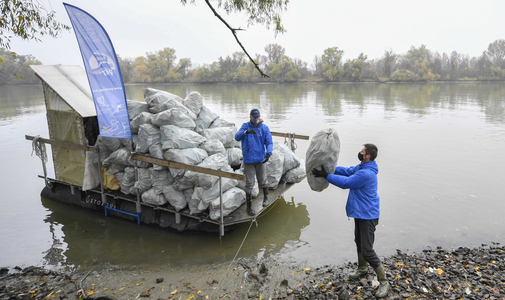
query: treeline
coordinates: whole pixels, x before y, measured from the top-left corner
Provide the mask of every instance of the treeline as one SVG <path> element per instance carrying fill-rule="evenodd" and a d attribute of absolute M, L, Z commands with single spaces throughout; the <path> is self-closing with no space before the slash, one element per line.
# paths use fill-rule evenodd
<path fill-rule="evenodd" d="M 213 63 L 193 66 L 190 58 L 183 58 L 177 61 L 174 49 L 168 48 L 133 59 L 127 58 L 118 58 L 125 83 L 213 82 L 243 83 L 252 82 L 297 82 L 310 81 L 314 82 L 365 81 L 413 81 L 501 80 L 505 80 L 505 40 L 501 39 L 491 43 L 485 51 L 478 57 L 474 57 L 454 51 L 450 53 L 441 53 L 427 49 L 425 45 L 418 47 L 412 46 L 405 54 L 398 54 L 389 49 L 385 51 L 382 57 L 374 59 L 368 59 L 367 55 L 362 53 L 356 58 L 343 61 L 344 51 L 336 47 L 328 48 L 320 55 L 316 55 L 311 65 L 299 59 L 287 56 L 283 47 L 277 44 L 270 44 L 265 47 L 265 55 L 255 54 L 255 61 L 269 78 L 262 78 L 252 62 L 248 60 L 244 53 L 236 52 L 226 58 L 221 57 Z"/>
<path fill-rule="evenodd" d="M 38 65 L 42 63 L 33 56 L 31 55 L 18 55 L 14 52 L 9 51 L 3 48 L 0 48 L 0 85 L 28 84 L 40 83 L 40 79 L 38 79 L 33 71 L 28 65 Z"/>
<path fill-rule="evenodd" d="M 390 49 L 386 50 L 381 58 L 370 59 L 362 52 L 357 58 L 344 60 L 344 51 L 336 47 L 326 48 L 321 55 L 316 55 L 310 65 L 300 59 L 287 56 L 285 48 L 277 44 L 270 44 L 265 47 L 265 54 L 255 54 L 255 61 L 268 77 L 263 78 L 243 52 L 236 52 L 229 56 L 222 57 L 210 64 L 194 65 L 189 57 L 177 60 L 175 49 L 167 48 L 135 58 L 118 58 L 124 83 L 165 83 L 188 82 L 215 83 L 221 82 L 230 83 L 279 82 L 345 82 L 376 81 L 380 82 L 395 81 L 405 81 L 410 82 L 425 81 L 491 80 L 505 80 L 505 40 L 499 39 L 489 44 L 479 57 L 474 57 L 454 51 L 450 53 L 441 53 L 427 49 L 425 45 L 418 47 L 412 46 L 405 54 L 398 54 Z M 18 55 L 0 48 L 0 85 L 11 84 L 27 84 L 39 82 L 28 65 L 41 63 L 31 55 Z"/>

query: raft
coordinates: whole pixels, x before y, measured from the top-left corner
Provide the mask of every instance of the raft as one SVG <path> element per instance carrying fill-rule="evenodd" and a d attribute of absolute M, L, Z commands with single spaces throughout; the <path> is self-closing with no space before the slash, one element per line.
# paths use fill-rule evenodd
<path fill-rule="evenodd" d="M 253 207 L 256 212 L 256 216 L 248 216 L 245 203 L 229 214 L 223 216 L 222 209 L 223 205 L 221 200 L 221 218 L 214 220 L 206 213 L 191 214 L 188 208 L 177 211 L 170 203 L 163 205 L 152 205 L 141 201 L 139 195 L 125 194 L 118 190 L 111 190 L 104 187 L 104 179 L 101 175 L 99 187 L 83 188 L 85 174 L 88 170 L 86 156 L 88 152 L 98 152 L 99 148 L 94 146 L 98 136 L 98 124 L 94 104 L 84 70 L 78 66 L 61 66 L 36 65 L 31 67 L 42 82 L 47 112 L 49 138 L 26 135 L 25 139 L 33 141 L 33 146 L 45 149 L 45 144 L 51 145 L 53 166 L 46 166 L 47 158 L 42 157 L 43 173 L 39 177 L 45 180 L 45 186 L 41 192 L 41 198 L 100 212 L 106 217 L 122 218 L 141 224 L 180 231 L 194 231 L 219 232 L 220 236 L 232 230 L 239 224 L 253 222 L 258 215 L 268 212 L 270 207 L 283 196 L 284 192 L 295 184 L 280 182 L 275 189 L 269 189 L 270 206 L 262 207 L 263 193 L 260 188 L 259 195 L 252 200 Z M 220 178 L 229 178 L 245 182 L 245 175 L 204 168 L 152 157 L 132 152 L 132 159 L 216 176 Z M 308 136 L 285 133 L 272 132 L 272 136 L 288 138 L 293 142 L 294 138 L 308 140 Z"/>

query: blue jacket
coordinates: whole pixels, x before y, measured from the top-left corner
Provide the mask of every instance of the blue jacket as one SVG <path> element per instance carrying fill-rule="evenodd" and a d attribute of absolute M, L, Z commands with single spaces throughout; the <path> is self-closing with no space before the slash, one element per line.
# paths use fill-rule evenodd
<path fill-rule="evenodd" d="M 238 131 L 235 136 L 235 141 L 241 141 L 241 145 L 243 154 L 243 163 L 259 163 L 263 162 L 267 153 L 272 155 L 273 147 L 272 137 L 268 126 L 261 122 L 258 127 L 254 127 L 251 122 L 247 122 L 242 124 L 241 128 Z M 256 134 L 249 134 L 245 135 L 244 132 L 250 129 L 254 129 L 256 132 Z"/>
<path fill-rule="evenodd" d="M 369 220 L 378 219 L 380 214 L 380 199 L 377 193 L 378 185 L 377 175 L 378 171 L 378 165 L 374 160 L 366 163 L 361 163 L 355 166 L 347 168 L 336 166 L 334 174 L 327 175 L 327 181 L 343 189 L 350 189 L 346 206 L 346 210 L 347 216 L 352 218 Z"/>

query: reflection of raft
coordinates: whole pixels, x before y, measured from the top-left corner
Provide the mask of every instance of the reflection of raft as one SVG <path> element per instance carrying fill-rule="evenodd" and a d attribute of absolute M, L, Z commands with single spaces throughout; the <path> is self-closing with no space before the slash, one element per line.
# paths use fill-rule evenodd
<path fill-rule="evenodd" d="M 104 212 L 108 215 L 116 216 L 166 228 L 174 228 L 180 231 L 189 230 L 219 231 L 222 235 L 225 231 L 233 228 L 236 224 L 249 222 L 254 218 L 247 215 L 245 205 L 243 205 L 228 215 L 224 216 L 221 205 L 220 219 L 214 220 L 204 213 L 191 215 L 188 209 L 177 210 L 169 204 L 158 206 L 140 202 L 140 195 L 127 195 L 120 192 L 105 189 L 100 175 L 100 186 L 83 191 L 85 173 L 89 172 L 89 160 L 87 160 L 87 152 L 97 152 L 98 148 L 93 146 L 98 136 L 98 126 L 95 109 L 84 72 L 79 66 L 31 66 L 42 81 L 46 105 L 50 139 L 36 137 L 39 148 L 42 142 L 51 145 L 54 166 L 54 170 L 47 171 L 43 162 L 46 186 L 40 195 L 44 198 Z M 170 167 L 208 174 L 219 177 L 245 181 L 245 176 L 238 174 L 203 168 L 133 153 L 132 160 L 154 163 Z M 293 184 L 279 184 L 276 189 L 270 191 L 271 204 L 281 197 L 284 191 L 290 188 Z M 263 197 L 261 192 L 253 201 L 253 206 L 258 214 L 268 209 L 261 206 Z M 275 136 L 308 139 L 308 137 L 281 133 L 271 133 Z M 30 140 L 36 139 L 32 136 L 25 137 Z"/>

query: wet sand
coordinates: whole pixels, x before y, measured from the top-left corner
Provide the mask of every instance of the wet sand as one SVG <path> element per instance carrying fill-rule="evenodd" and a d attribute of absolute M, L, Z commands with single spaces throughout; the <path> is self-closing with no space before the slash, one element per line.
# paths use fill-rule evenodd
<path fill-rule="evenodd" d="M 273 259 L 268 259 L 260 263 L 242 260 L 231 265 L 195 266 L 184 270 L 156 269 L 145 270 L 141 268 L 96 270 L 75 273 L 48 270 L 43 268 L 33 267 L 5 270 L 0 277 L 0 299 L 78 299 L 79 295 L 85 299 L 270 299 L 374 299 L 373 294 L 378 283 L 373 270 L 369 267 L 370 273 L 365 277 L 355 280 L 349 280 L 348 275 L 357 264 L 350 262 L 344 265 L 319 267 L 284 265 Z M 396 255 L 382 259 L 391 288 L 386 299 L 505 299 L 505 248 L 497 243 L 476 248 L 428 249 L 418 253 L 404 253 L 398 250 Z"/>

